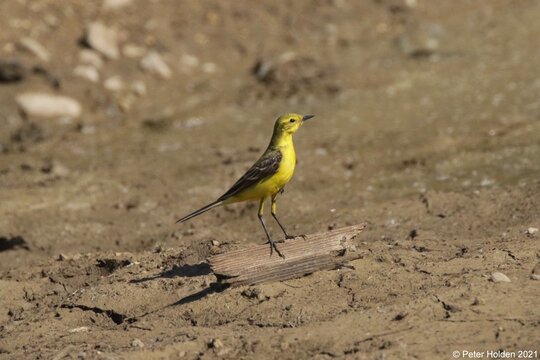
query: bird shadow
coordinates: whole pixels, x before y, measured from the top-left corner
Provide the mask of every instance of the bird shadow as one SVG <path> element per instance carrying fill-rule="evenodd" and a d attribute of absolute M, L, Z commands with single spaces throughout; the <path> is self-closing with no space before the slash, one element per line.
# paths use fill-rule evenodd
<path fill-rule="evenodd" d="M 130 323 L 133 323 L 145 317 L 159 312 L 165 309 L 180 305 L 185 305 L 199 300 L 209 295 L 214 293 L 218 293 L 222 292 L 227 289 L 230 285 L 216 282 L 210 284 L 207 288 L 193 294 L 188 295 L 174 302 L 156 309 L 152 310 L 140 315 L 132 317 L 126 320 Z"/>
<path fill-rule="evenodd" d="M 217 282 L 215 282 L 210 284 L 207 288 L 193 294 L 185 296 L 177 301 L 166 306 L 167 307 L 171 307 L 181 305 L 183 305 L 197 301 L 211 294 L 223 292 L 225 290 L 229 287 L 229 285 Z"/>
<path fill-rule="evenodd" d="M 219 278 L 218 281 L 211 283 L 205 288 L 195 293 L 186 296 L 174 302 L 156 309 L 152 310 L 140 315 L 129 318 L 130 322 L 135 322 L 142 318 L 168 308 L 180 305 L 188 304 L 200 300 L 209 295 L 222 292 L 227 289 L 230 285 L 222 283 Z M 130 280 L 130 283 L 140 283 L 157 279 L 162 278 L 187 277 L 191 277 L 207 275 L 211 273 L 211 267 L 206 263 L 198 263 L 200 264 L 191 265 L 173 266 L 173 268 L 156 275 L 139 279 Z"/>
<path fill-rule="evenodd" d="M 212 273 L 210 265 L 204 262 L 191 265 L 187 264 L 181 266 L 175 265 L 170 269 L 162 272 L 156 275 L 137 279 L 133 279 L 128 282 L 133 283 L 141 283 L 162 278 L 187 277 L 203 276 Z M 222 282 L 223 279 L 218 278 L 217 281 L 212 283 L 207 287 L 195 293 L 186 296 L 171 304 L 164 306 L 162 309 L 174 306 L 188 304 L 199 300 L 213 293 L 219 293 L 227 289 L 229 285 Z"/>
<path fill-rule="evenodd" d="M 141 283 L 161 278 L 187 277 L 193 277 L 207 275 L 212 272 L 210 266 L 206 263 L 201 263 L 190 265 L 188 264 L 180 266 L 177 265 L 173 265 L 172 269 L 167 270 L 155 275 L 138 279 L 133 279 L 128 282 L 133 283 Z"/>

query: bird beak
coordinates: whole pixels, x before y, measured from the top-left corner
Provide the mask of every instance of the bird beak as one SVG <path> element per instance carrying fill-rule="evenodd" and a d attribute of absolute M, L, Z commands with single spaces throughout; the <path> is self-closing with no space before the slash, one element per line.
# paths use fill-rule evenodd
<path fill-rule="evenodd" d="M 314 117 L 316 115 L 304 115 L 302 119 L 304 121 L 306 121 Z"/>

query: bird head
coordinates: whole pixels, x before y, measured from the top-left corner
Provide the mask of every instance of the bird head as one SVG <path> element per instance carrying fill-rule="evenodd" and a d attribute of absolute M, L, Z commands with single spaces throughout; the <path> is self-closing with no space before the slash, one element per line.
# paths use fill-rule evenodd
<path fill-rule="evenodd" d="M 303 124 L 306 121 L 314 117 L 314 115 L 301 115 L 293 113 L 289 113 L 281 116 L 277 119 L 275 125 L 274 132 L 284 134 L 284 133 L 291 134 L 295 133 Z"/>

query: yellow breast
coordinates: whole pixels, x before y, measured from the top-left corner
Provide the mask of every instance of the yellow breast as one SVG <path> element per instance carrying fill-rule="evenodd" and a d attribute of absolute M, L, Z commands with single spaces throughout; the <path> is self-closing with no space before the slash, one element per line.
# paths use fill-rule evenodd
<path fill-rule="evenodd" d="M 270 180 L 272 180 L 278 188 L 276 192 L 282 189 L 290 180 L 293 176 L 296 164 L 296 157 L 294 149 L 292 145 L 279 148 L 282 154 L 282 158 L 280 166 L 277 172 Z"/>

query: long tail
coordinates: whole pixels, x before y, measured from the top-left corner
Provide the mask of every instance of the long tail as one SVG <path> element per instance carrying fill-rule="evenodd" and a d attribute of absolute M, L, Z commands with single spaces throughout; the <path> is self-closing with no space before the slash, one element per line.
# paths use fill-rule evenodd
<path fill-rule="evenodd" d="M 216 201 L 214 202 L 209 204 L 183 217 L 176 221 L 176 223 L 182 223 L 205 212 L 209 210 L 222 204 L 222 201 Z"/>

